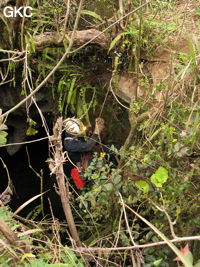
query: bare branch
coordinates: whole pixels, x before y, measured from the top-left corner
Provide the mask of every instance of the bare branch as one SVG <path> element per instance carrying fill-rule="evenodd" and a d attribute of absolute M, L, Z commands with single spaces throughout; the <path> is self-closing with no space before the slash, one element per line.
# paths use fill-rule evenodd
<path fill-rule="evenodd" d="M 121 193 L 119 193 L 122 204 L 122 206 L 124 214 L 125 220 L 127 227 L 130 238 L 133 245 L 137 245 L 136 244 L 131 233 L 131 231 L 128 220 L 126 212 L 124 203 Z"/>
<path fill-rule="evenodd" d="M 112 251 L 116 251 L 133 250 L 141 249 L 158 246 L 166 245 L 168 244 L 164 241 L 160 241 L 162 242 L 158 242 L 141 245 L 137 245 L 125 247 L 117 247 L 109 248 L 91 247 L 86 248 L 84 247 L 80 247 L 75 249 L 71 249 L 72 251 L 80 253 L 93 252 L 100 252 L 98 251 L 106 252 L 110 253 Z M 170 240 L 170 242 L 175 243 L 190 241 L 195 240 L 200 240 L 200 236 L 189 236 L 191 237 L 186 237 L 178 238 Z"/>
<path fill-rule="evenodd" d="M 13 232 L 8 226 L 5 221 L 1 218 L 0 219 L 0 231 L 9 242 L 10 244 L 15 245 L 16 245 L 16 242 L 18 238 L 16 233 Z"/>
<path fill-rule="evenodd" d="M 81 244 L 77 230 L 75 224 L 71 209 L 69 198 L 69 195 L 68 186 L 65 182 L 65 176 L 63 168 L 63 164 L 65 160 L 64 155 L 62 151 L 62 141 L 61 137 L 62 131 L 62 124 L 63 126 L 62 118 L 58 118 L 56 123 L 53 129 L 54 139 L 53 143 L 54 143 L 55 148 L 54 159 L 54 167 L 52 171 L 56 176 L 56 178 L 58 185 L 58 191 L 60 196 L 63 209 L 66 219 L 68 223 L 71 235 L 75 242 L 75 244 L 80 246 Z"/>
<path fill-rule="evenodd" d="M 33 38 L 34 42 L 35 42 L 36 50 L 42 50 L 47 47 L 56 46 L 63 46 L 63 39 L 65 40 L 65 41 L 69 39 L 69 37 L 67 37 L 71 35 L 71 32 L 64 34 L 65 38 L 62 38 L 62 36 L 57 32 L 45 32 L 39 35 L 35 35 Z M 74 42 L 73 45 L 78 46 L 83 45 L 92 39 L 96 36 L 101 33 L 101 32 L 95 29 L 87 29 L 89 30 L 76 31 L 74 38 Z M 89 43 L 98 45 L 102 48 L 103 48 L 107 49 L 110 41 L 108 37 L 104 34 L 101 34 L 101 37 L 96 38 L 91 42 Z"/>
<path fill-rule="evenodd" d="M 6 239 L 10 245 L 11 244 L 13 246 L 19 248 L 17 249 L 21 249 L 25 252 L 30 252 L 30 247 L 28 247 L 26 243 L 22 242 L 21 242 L 16 233 L 12 231 L 5 221 L 1 218 L 0 219 L 0 231 Z"/>

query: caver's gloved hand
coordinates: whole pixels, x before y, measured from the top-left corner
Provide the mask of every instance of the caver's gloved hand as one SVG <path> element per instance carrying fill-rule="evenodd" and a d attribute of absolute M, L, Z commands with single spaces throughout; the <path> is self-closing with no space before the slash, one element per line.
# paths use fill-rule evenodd
<path fill-rule="evenodd" d="M 99 135 L 102 131 L 104 128 L 104 120 L 101 118 L 96 118 L 95 123 L 95 128 L 93 133 Z"/>

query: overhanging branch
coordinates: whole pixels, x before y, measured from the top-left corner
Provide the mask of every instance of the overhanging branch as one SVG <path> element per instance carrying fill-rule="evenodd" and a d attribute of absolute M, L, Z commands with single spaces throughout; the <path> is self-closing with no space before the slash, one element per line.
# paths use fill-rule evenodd
<path fill-rule="evenodd" d="M 35 35 L 33 38 L 34 42 L 35 42 L 36 50 L 42 50 L 47 47 L 58 46 L 63 46 L 63 37 L 57 32 L 43 32 L 45 33 L 39 35 Z M 75 33 L 74 40 L 74 46 L 78 46 L 83 45 L 96 36 L 101 33 L 101 32 L 95 29 L 89 29 L 87 30 L 76 31 Z M 94 39 L 91 43 L 99 46 L 103 48 L 107 49 L 110 41 L 108 37 L 104 34 L 101 34 L 100 36 Z M 69 39 L 69 37 L 67 37 L 71 35 L 71 32 L 67 32 L 65 36 L 65 41 Z"/>
<path fill-rule="evenodd" d="M 90 253 L 105 252 L 109 253 L 113 251 L 117 251 L 134 250 L 148 248 L 158 246 L 166 245 L 168 244 L 164 241 L 162 241 L 158 242 L 152 243 L 140 245 L 136 245 L 124 247 L 113 247 L 109 248 L 97 247 L 82 247 L 72 248 L 71 250 L 75 252 L 82 253 Z M 175 243 L 186 242 L 194 240 L 200 241 L 200 236 L 190 236 L 188 237 L 182 237 L 170 240 L 170 242 Z"/>

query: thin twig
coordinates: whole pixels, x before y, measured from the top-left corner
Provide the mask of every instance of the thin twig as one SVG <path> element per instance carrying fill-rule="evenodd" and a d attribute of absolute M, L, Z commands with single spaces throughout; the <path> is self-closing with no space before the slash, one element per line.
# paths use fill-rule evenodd
<path fill-rule="evenodd" d="M 173 238 L 178 238 L 175 233 L 173 225 L 174 225 L 174 224 L 171 219 L 171 218 L 164 207 L 162 207 L 162 208 L 152 202 L 157 209 L 165 214 L 168 220 L 170 228 L 171 234 Z"/>
<path fill-rule="evenodd" d="M 81 253 L 88 252 L 94 252 L 101 251 L 110 253 L 112 251 L 118 251 L 131 250 L 148 248 L 158 246 L 166 245 L 168 244 L 164 241 L 162 241 L 160 242 L 150 243 L 148 244 L 131 246 L 123 247 L 104 248 L 94 247 L 87 247 L 89 248 L 82 247 L 78 247 L 75 249 L 71 249 L 72 251 L 77 252 L 83 252 Z M 200 236 L 188 236 L 190 237 L 186 237 L 178 238 L 170 240 L 170 242 L 175 243 L 190 241 L 195 240 L 199 240 L 200 242 Z"/>
<path fill-rule="evenodd" d="M 123 199 L 121 193 L 119 193 L 122 204 L 122 206 L 123 210 L 126 223 L 128 231 L 132 244 L 135 246 L 136 244 L 131 233 L 130 227 L 128 221 L 125 208 Z"/>
<path fill-rule="evenodd" d="M 33 140 L 23 142 L 15 143 L 9 143 L 4 145 L 0 145 L 0 149 L 2 147 L 12 146 L 19 145 L 23 145 L 33 143 L 42 141 L 48 139 L 48 136 L 45 137 Z"/>
<path fill-rule="evenodd" d="M 142 13 L 142 9 L 140 9 L 139 20 L 139 34 L 137 46 L 136 57 L 136 68 L 137 72 L 136 75 L 136 82 L 137 84 L 135 92 L 135 101 L 137 101 L 138 97 L 138 92 L 140 85 L 140 65 L 141 49 L 141 45 L 142 29 L 142 18 L 143 20 Z M 142 5 L 142 0 L 140 0 L 140 5 Z"/>
<path fill-rule="evenodd" d="M 65 3 L 67 8 L 67 9 L 64 21 L 63 31 L 63 35 L 62 39 L 63 41 L 65 37 L 65 33 L 67 25 L 70 12 L 70 0 L 67 0 L 67 3 Z"/>
<path fill-rule="evenodd" d="M 114 97 L 118 103 L 120 105 L 128 110 L 130 110 L 130 108 L 121 103 L 114 92 L 112 86 L 112 82 L 114 74 L 114 71 L 113 74 L 110 80 L 109 86 L 110 90 L 112 93 Z"/>
<path fill-rule="evenodd" d="M 119 220 L 118 231 L 117 230 L 117 235 L 114 247 L 117 247 L 118 241 L 119 241 L 120 231 L 122 217 L 123 213 L 123 209 L 122 208 Z"/>

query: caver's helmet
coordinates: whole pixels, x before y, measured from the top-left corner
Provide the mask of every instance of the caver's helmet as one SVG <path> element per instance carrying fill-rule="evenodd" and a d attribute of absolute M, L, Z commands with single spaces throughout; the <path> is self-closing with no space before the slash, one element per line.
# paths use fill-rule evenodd
<path fill-rule="evenodd" d="M 64 130 L 69 134 L 75 136 L 80 136 L 84 134 L 85 132 L 85 128 L 83 124 L 80 119 L 74 118 L 68 118 L 63 122 Z"/>

